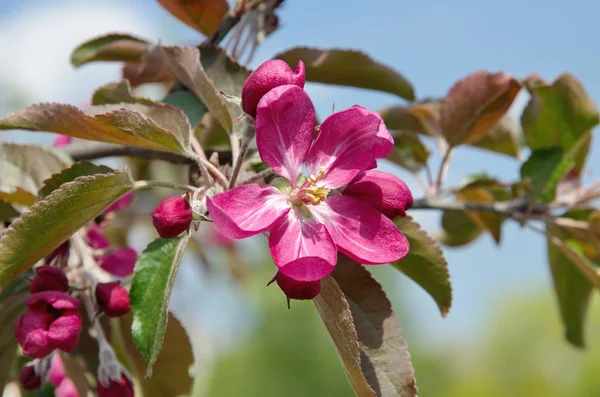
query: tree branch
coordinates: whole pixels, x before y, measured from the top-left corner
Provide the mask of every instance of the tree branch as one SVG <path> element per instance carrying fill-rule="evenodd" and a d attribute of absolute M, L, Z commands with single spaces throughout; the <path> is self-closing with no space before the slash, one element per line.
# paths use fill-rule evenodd
<path fill-rule="evenodd" d="M 487 203 L 479 202 L 446 202 L 424 198 L 420 198 L 415 200 L 411 209 L 422 209 L 445 210 L 466 211 L 489 212 L 507 216 L 511 216 L 516 213 L 525 212 L 527 209 L 527 201 L 524 199 L 520 199 L 502 202 Z"/>
<path fill-rule="evenodd" d="M 134 157 L 152 160 L 160 160 L 178 164 L 196 164 L 196 161 L 181 154 L 152 149 L 104 143 L 95 143 L 91 144 L 75 144 L 63 149 L 76 161 L 87 160 L 91 160 L 108 157 Z M 232 162 L 231 151 L 215 151 L 219 154 L 219 159 L 223 164 Z M 208 150 L 204 152 L 209 156 L 213 151 Z"/>

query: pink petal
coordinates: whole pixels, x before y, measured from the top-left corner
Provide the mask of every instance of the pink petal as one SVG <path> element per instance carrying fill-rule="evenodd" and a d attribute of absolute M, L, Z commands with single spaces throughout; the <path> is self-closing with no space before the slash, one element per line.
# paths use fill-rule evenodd
<path fill-rule="evenodd" d="M 352 259 L 363 264 L 381 264 L 394 262 L 404 257 L 409 252 L 409 242 L 392 221 L 370 206 L 352 197 L 338 196 L 332 196 L 319 205 L 319 215 L 329 221 L 326 225 L 339 250 Z"/>
<path fill-rule="evenodd" d="M 389 173 L 375 170 L 368 170 L 360 173 L 357 176 L 343 191 L 343 195 L 354 197 L 373 207 L 392 220 L 398 216 L 406 216 L 405 212 L 413 205 L 413 197 L 407 185 L 401 180 L 395 176 Z"/>
<path fill-rule="evenodd" d="M 315 125 L 315 114 L 312 102 L 303 89 L 295 85 L 285 85 L 273 89 L 263 96 L 259 103 L 256 120 L 256 135 L 258 151 L 262 161 L 271 166 L 276 173 L 288 179 L 294 184 L 299 174 L 302 170 L 302 166 L 312 142 Z"/>
<path fill-rule="evenodd" d="M 64 351 L 69 352 L 75 349 L 79 341 L 79 332 L 81 328 L 82 320 L 81 316 L 77 310 L 68 310 L 52 323 L 48 329 L 48 337 L 52 345 Z"/>
<path fill-rule="evenodd" d="M 333 271 L 337 258 L 337 250 L 333 240 L 324 225 L 313 219 L 306 218 L 296 209 L 289 212 L 286 218 L 276 225 L 271 232 L 269 238 L 270 250 L 276 264 L 282 274 L 297 281 L 316 281 L 322 279 Z"/>
<path fill-rule="evenodd" d="M 66 378 L 55 388 L 54 393 L 55 397 L 79 397 L 78 391 L 73 381 L 70 378 Z"/>
<path fill-rule="evenodd" d="M 133 200 L 134 196 L 134 192 L 130 192 L 121 197 L 112 203 L 109 207 L 105 209 L 104 214 L 106 214 L 124 209 L 128 207 L 130 205 Z"/>
<path fill-rule="evenodd" d="M 253 184 L 247 184 L 219 194 L 213 198 L 207 197 L 207 203 L 208 209 L 213 222 L 220 232 L 227 237 L 240 239 L 252 236 L 270 229 L 277 222 L 290 211 L 288 197 L 272 186 Z"/>
<path fill-rule="evenodd" d="M 59 135 L 61 134 L 57 135 L 53 141 L 52 146 L 55 147 L 64 147 L 68 146 L 72 143 L 73 139 L 72 137 L 65 135 Z"/>
<path fill-rule="evenodd" d="M 57 291 L 41 291 L 33 294 L 27 298 L 26 303 L 29 307 L 33 308 L 40 306 L 45 310 L 48 305 L 58 310 L 73 309 L 77 309 L 80 304 L 79 300 L 66 293 Z"/>
<path fill-rule="evenodd" d="M 115 251 L 100 258 L 98 261 L 101 267 L 106 271 L 118 277 L 126 277 L 132 274 L 137 260 L 137 253 L 133 248 L 127 247 L 115 247 Z"/>
<path fill-rule="evenodd" d="M 393 149 L 393 140 L 386 128 L 379 114 L 357 106 L 338 112 L 328 117 L 321 125 L 319 134 L 306 159 L 306 164 L 309 174 L 317 175 L 322 169 L 326 170 L 325 177 L 320 183 L 331 189 L 340 187 L 350 182 L 359 172 L 376 166 L 375 159 L 385 157 Z"/>
<path fill-rule="evenodd" d="M 67 377 L 66 372 L 63 361 L 58 352 L 53 355 L 51 362 L 51 366 L 49 375 L 49 379 L 50 383 L 56 387 L 60 385 L 62 381 Z"/>
<path fill-rule="evenodd" d="M 51 353 L 54 348 L 49 341 L 46 330 L 53 319 L 53 316 L 42 311 L 36 311 L 28 310 L 28 312 L 19 318 L 14 331 L 15 337 L 22 348 L 25 355 L 38 358 L 42 358 Z"/>
<path fill-rule="evenodd" d="M 87 242 L 92 248 L 97 249 L 102 249 L 106 248 L 110 246 L 109 242 L 103 234 L 101 228 L 95 223 L 93 223 L 88 230 L 86 237 Z"/>

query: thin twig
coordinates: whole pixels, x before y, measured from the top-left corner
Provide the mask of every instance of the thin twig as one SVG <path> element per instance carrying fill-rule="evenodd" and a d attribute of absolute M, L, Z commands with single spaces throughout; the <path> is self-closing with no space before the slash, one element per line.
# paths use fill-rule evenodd
<path fill-rule="evenodd" d="M 440 168 L 438 174 L 435 186 L 436 192 L 440 189 L 447 175 L 451 159 L 454 151 L 452 147 L 448 147 L 443 156 L 440 164 Z"/>
<path fill-rule="evenodd" d="M 527 202 L 523 199 L 519 199 L 510 201 L 489 203 L 479 202 L 445 202 L 424 198 L 415 200 L 411 209 L 422 209 L 445 210 L 467 211 L 488 212 L 509 216 L 522 212 L 527 208 Z"/>
<path fill-rule="evenodd" d="M 228 186 L 228 182 L 227 179 L 219 169 L 212 163 L 210 161 L 199 158 L 199 161 L 207 168 L 209 173 L 224 187 Z"/>
<path fill-rule="evenodd" d="M 189 192 L 194 193 L 197 189 L 193 186 L 182 184 L 161 181 L 149 180 L 143 180 L 134 182 L 134 190 L 146 189 L 156 187 L 161 187 L 185 191 Z"/>
<path fill-rule="evenodd" d="M 198 157 L 196 160 L 199 168 L 202 174 L 207 178 L 208 182 L 212 185 L 214 184 L 214 180 L 212 176 L 208 171 L 203 161 L 207 161 L 207 157 L 201 145 L 195 136 L 192 135 L 190 140 L 193 151 L 194 150 Z"/>
<path fill-rule="evenodd" d="M 273 174 L 274 174 L 274 170 L 272 168 L 268 168 L 264 170 L 263 170 L 258 173 L 251 176 L 241 181 L 237 186 L 242 185 L 254 183 L 263 179 Z"/>

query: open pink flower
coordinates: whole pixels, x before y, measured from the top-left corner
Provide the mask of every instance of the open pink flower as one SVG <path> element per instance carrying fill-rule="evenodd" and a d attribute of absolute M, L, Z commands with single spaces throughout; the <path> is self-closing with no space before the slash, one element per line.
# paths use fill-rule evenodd
<path fill-rule="evenodd" d="M 378 114 L 357 106 L 333 114 L 322 123 L 317 138 L 313 141 L 315 126 L 315 113 L 308 95 L 297 85 L 285 85 L 270 90 L 259 102 L 256 119 L 257 145 L 261 159 L 288 181 L 278 187 L 253 184 L 240 186 L 207 200 L 208 208 L 213 221 L 222 234 L 232 238 L 244 238 L 270 230 L 269 241 L 270 251 L 279 270 L 283 275 L 297 281 L 317 281 L 328 275 L 335 267 L 338 251 L 363 264 L 381 264 L 398 260 L 405 256 L 409 248 L 408 241 L 393 222 L 370 205 L 353 197 L 343 196 L 336 191 L 352 181 L 360 172 L 375 167 L 377 158 L 385 157 L 393 148 L 393 140 Z"/>

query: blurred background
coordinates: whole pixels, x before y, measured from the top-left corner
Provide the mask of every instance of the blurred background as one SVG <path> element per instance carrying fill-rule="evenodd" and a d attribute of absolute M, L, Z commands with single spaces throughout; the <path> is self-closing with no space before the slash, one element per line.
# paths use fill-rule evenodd
<path fill-rule="evenodd" d="M 593 338 L 600 330 L 600 309 L 594 296 L 588 330 L 589 347 L 582 352 L 566 344 L 563 337 L 547 263 L 545 239 L 507 221 L 499 248 L 487 234 L 465 249 L 445 249 L 454 288 L 453 308 L 444 320 L 430 296 L 396 270 L 389 267 L 370 268 L 386 290 L 398 314 L 400 325 L 413 356 L 420 396 L 600 396 L 600 344 Z M 418 99 L 443 96 L 455 81 L 478 69 L 507 72 L 521 79 L 534 72 L 550 82 L 565 70 L 575 74 L 597 103 L 600 98 L 596 25 L 600 3 L 587 0 L 556 1 L 404 0 L 287 1 L 278 13 L 281 27 L 257 50 L 252 68 L 287 48 L 303 45 L 327 48 L 359 49 L 404 74 L 414 85 Z M 234 246 L 217 241 L 208 228 L 199 234 L 211 272 L 192 255 L 185 258 L 176 285 L 171 308 L 187 329 L 194 346 L 199 379 L 196 396 L 351 396 L 351 391 L 334 350 L 311 302 L 293 302 L 289 312 L 283 295 L 276 287 L 264 288 L 273 272 L 263 239 L 246 240 Z M 96 86 L 120 79 L 120 65 L 93 63 L 75 71 L 69 62 L 70 51 L 78 44 L 94 36 L 110 32 L 124 32 L 162 43 L 195 45 L 204 39 L 196 32 L 174 19 L 153 0 L 53 0 L 4 0 L 0 2 L 0 114 L 6 114 L 34 102 L 53 101 L 85 106 Z M 365 90 L 306 84 L 321 120 L 329 114 L 333 106 L 341 110 L 357 103 L 374 110 L 400 103 L 395 96 Z M 451 166 L 448 184 L 455 184 L 468 174 L 486 172 L 505 181 L 514 181 L 520 165 L 510 158 L 461 146 Z M 53 135 L 12 132 L 0 134 L 4 141 L 50 144 Z M 154 230 L 139 225 L 129 232 L 130 243 L 140 252 L 154 236 Z M 439 228 L 439 213 L 412 210 L 411 215 L 429 231 Z M 587 182 L 598 177 L 594 170 L 600 169 L 600 146 L 595 139 L 588 162 Z M 384 161 L 379 166 L 404 178 L 417 198 L 423 194 L 412 176 Z M 527 94 L 521 92 L 510 113 L 518 117 L 527 102 Z"/>

